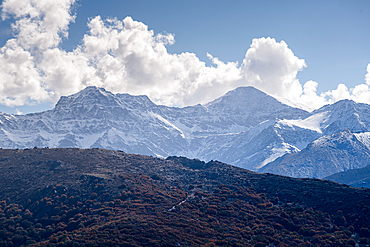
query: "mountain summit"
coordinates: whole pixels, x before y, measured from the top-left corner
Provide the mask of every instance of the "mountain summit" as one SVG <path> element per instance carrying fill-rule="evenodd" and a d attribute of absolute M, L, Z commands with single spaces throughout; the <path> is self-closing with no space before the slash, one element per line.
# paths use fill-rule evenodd
<path fill-rule="evenodd" d="M 155 104 L 146 96 L 134 96 L 127 94 L 114 94 L 104 89 L 93 86 L 90 86 L 77 93 L 69 96 L 62 96 L 53 110 L 53 114 L 58 117 L 62 117 L 64 119 L 74 119 L 109 118 L 118 119 L 124 117 L 128 113 L 128 109 L 136 109 L 138 110 L 154 106 Z"/>
<path fill-rule="evenodd" d="M 249 86 L 250 87 L 240 87 L 231 91 L 230 91 L 223 96 L 205 105 L 213 114 L 218 114 L 221 112 L 228 117 L 239 118 L 243 117 L 243 121 L 250 122 L 251 125 L 255 125 L 267 120 L 277 118 L 292 119 L 308 116 L 308 112 L 297 108 L 293 108 L 283 103 L 261 91 L 253 87 Z"/>

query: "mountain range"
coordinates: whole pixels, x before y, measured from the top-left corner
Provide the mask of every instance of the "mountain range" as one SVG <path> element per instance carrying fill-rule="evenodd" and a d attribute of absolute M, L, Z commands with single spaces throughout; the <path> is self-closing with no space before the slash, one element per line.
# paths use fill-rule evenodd
<path fill-rule="evenodd" d="M 313 177 L 322 178 L 337 172 L 366 166 L 370 158 L 370 105 L 357 103 L 350 100 L 343 100 L 310 112 L 290 106 L 252 87 L 240 87 L 207 104 L 184 107 L 171 107 L 155 104 L 146 96 L 135 96 L 127 94 L 114 94 L 102 88 L 88 87 L 78 93 L 68 96 L 62 96 L 53 110 L 23 115 L 15 115 L 0 113 L 0 148 L 20 149 L 34 147 L 53 147 L 100 148 L 116 150 L 159 157 L 166 157 L 174 155 L 200 159 L 206 161 L 217 160 L 251 170 L 298 177 Z"/>

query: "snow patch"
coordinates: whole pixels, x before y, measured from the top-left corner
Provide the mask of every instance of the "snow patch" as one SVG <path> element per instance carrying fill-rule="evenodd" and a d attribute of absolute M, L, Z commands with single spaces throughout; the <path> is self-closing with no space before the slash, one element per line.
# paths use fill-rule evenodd
<path fill-rule="evenodd" d="M 306 129 L 312 130 L 321 134 L 322 134 L 322 130 L 321 128 L 322 124 L 327 122 L 329 119 L 328 112 L 320 112 L 322 113 L 315 114 L 306 118 L 307 119 L 295 119 L 291 120 L 283 119 L 285 120 L 280 120 L 279 123 L 286 125 L 290 127 L 296 126 L 301 128 Z"/>
<path fill-rule="evenodd" d="M 289 100 L 279 96 L 271 94 L 264 92 L 268 95 L 274 98 L 281 103 L 289 106 L 294 108 L 298 108 L 309 112 L 312 112 L 314 109 L 308 107 L 302 104 L 297 103 L 299 102 L 294 102 L 294 103 L 290 101 Z"/>
<path fill-rule="evenodd" d="M 161 116 L 155 113 L 151 112 L 149 112 L 149 116 L 150 114 L 151 116 L 156 118 L 165 124 L 180 132 L 182 137 L 183 138 L 185 139 L 186 138 L 182 130 L 181 130 L 176 126 Z"/>
<path fill-rule="evenodd" d="M 365 132 L 361 133 L 354 133 L 355 137 L 369 149 L 370 149 L 370 132 Z"/>
<path fill-rule="evenodd" d="M 287 143 L 282 143 L 282 147 L 275 147 L 271 149 L 272 154 L 258 166 L 257 165 L 256 169 L 259 169 L 263 167 L 269 163 L 275 160 L 280 157 L 281 157 L 285 154 L 299 152 L 299 149 L 294 146 L 290 145 Z M 292 151 L 293 148 L 293 152 Z"/>

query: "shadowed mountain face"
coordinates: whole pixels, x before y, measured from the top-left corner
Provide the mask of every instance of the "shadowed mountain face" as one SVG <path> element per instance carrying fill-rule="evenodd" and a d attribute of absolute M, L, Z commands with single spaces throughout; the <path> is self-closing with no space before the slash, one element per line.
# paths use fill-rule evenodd
<path fill-rule="evenodd" d="M 344 184 L 350 185 L 355 187 L 364 188 L 370 188 L 370 165 L 368 165 L 362 168 L 349 170 L 333 174 L 329 176 L 324 178 L 324 179 Z"/>
<path fill-rule="evenodd" d="M 88 148 L 102 148 L 161 157 L 167 157 L 173 155 L 206 160 L 217 160 L 256 171 L 260 169 L 285 175 L 300 176 L 314 176 L 314 172 L 308 172 L 307 168 L 295 166 L 295 171 L 289 171 L 290 168 L 277 168 L 273 171 L 263 167 L 286 154 L 295 154 L 306 148 L 308 144 L 326 135 L 331 136 L 346 129 L 354 133 L 359 141 L 369 148 L 370 144 L 370 106 L 366 104 L 358 104 L 352 101 L 345 100 L 321 108 L 311 113 L 284 104 L 272 97 L 252 87 L 240 87 L 207 104 L 180 108 L 155 105 L 147 96 L 134 96 L 126 94 L 114 94 L 101 88 L 88 87 L 77 94 L 61 97 L 53 110 L 20 116 L 0 113 L 0 148 L 65 147 Z M 359 162 L 351 165 L 340 162 L 353 162 L 349 159 L 332 159 L 328 156 L 331 160 L 320 165 L 325 172 L 318 176 L 325 176 L 352 167 L 361 167 L 365 164 Z M 356 153 L 364 153 L 364 150 L 357 150 Z M 305 154 L 314 155 L 306 150 Z M 357 149 L 358 145 L 351 148 Z"/>
<path fill-rule="evenodd" d="M 307 246 L 324 245 L 337 246 L 344 245 L 355 246 L 356 241 L 350 237 L 354 233 L 365 242 L 370 236 L 369 206 L 370 200 L 370 190 L 355 188 L 333 182 L 314 179 L 297 179 L 269 174 L 260 174 L 215 161 L 207 162 L 172 156 L 165 159 L 129 154 L 119 151 L 96 149 L 36 149 L 25 150 L 0 150 L 0 244 L 18 246 L 26 245 L 43 246 L 145 246 L 207 245 L 246 246 Z"/>

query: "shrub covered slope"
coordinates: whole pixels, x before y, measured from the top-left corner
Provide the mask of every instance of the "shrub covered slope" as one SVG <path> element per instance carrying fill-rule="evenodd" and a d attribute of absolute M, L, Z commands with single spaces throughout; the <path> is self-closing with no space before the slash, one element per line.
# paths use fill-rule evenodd
<path fill-rule="evenodd" d="M 214 161 L 206 163 L 181 157 L 172 157 L 161 159 L 139 155 L 132 155 L 117 151 L 97 149 L 31 149 L 27 150 L 0 150 L 0 246 L 199 246 L 355 246 L 356 242 L 365 244 L 370 236 L 370 190 L 354 188 L 336 183 L 317 179 L 296 179 L 269 174 L 260 174 Z"/>

